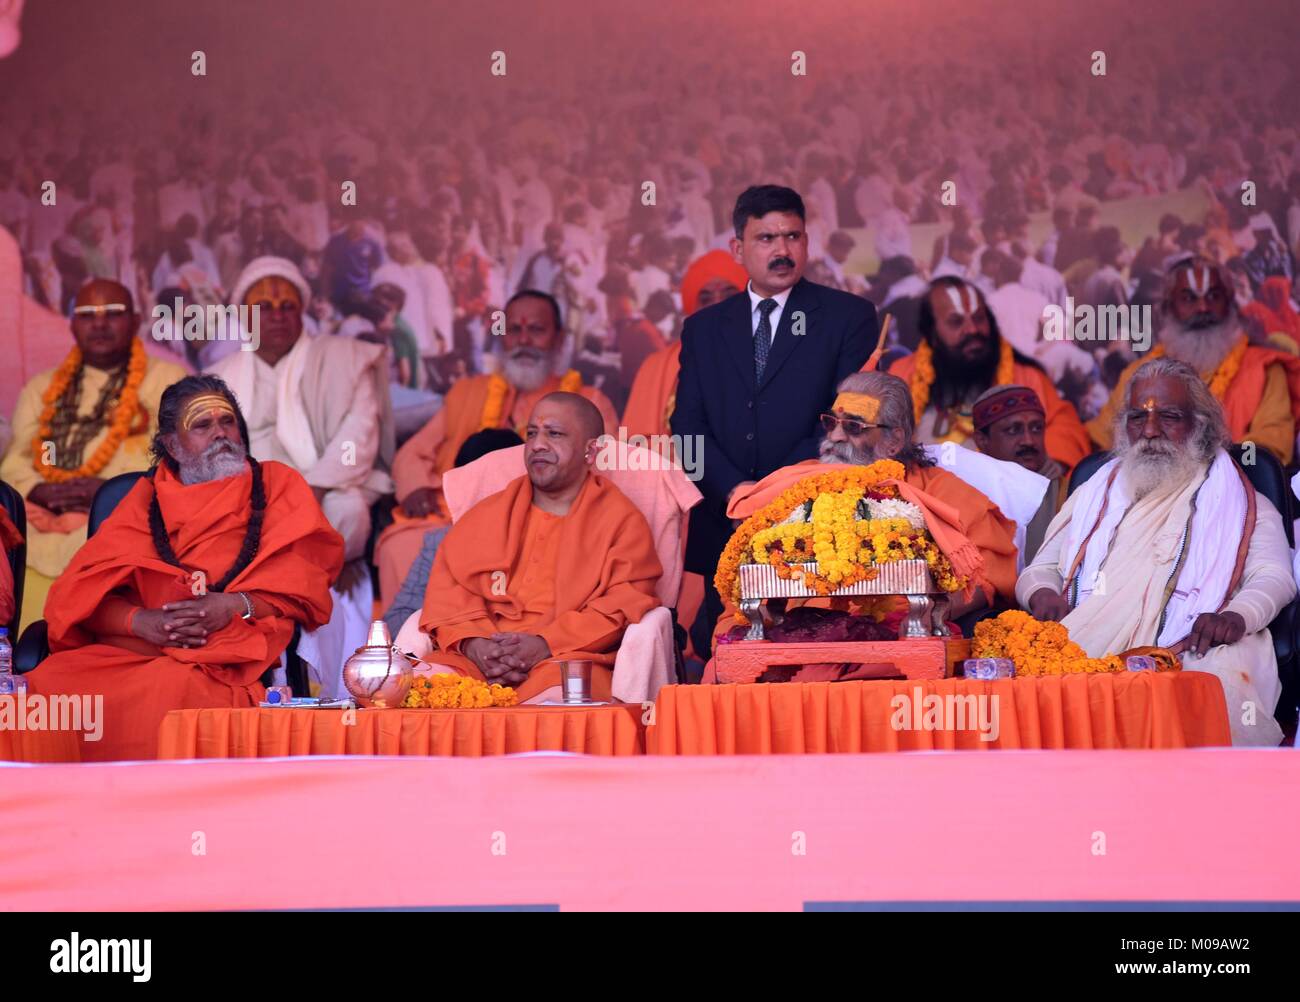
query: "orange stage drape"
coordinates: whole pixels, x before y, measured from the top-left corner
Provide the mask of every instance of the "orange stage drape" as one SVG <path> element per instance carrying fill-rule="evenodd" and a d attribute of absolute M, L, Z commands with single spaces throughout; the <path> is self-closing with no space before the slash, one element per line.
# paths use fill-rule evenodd
<path fill-rule="evenodd" d="M 68 730 L 26 731 L 0 729 L 0 761 L 31 763 L 76 763 L 81 761 L 79 732 Z"/>
<path fill-rule="evenodd" d="M 474 757 L 541 751 L 557 751 L 609 756 L 644 754 L 643 710 L 639 704 L 578 709 L 532 706 L 463 710 L 357 710 L 354 723 L 344 724 L 343 711 L 275 708 L 177 710 L 166 715 L 159 729 L 159 759 L 218 758 L 257 758 L 322 755 L 374 755 Z"/>
<path fill-rule="evenodd" d="M 646 734 L 650 754 L 673 755 L 842 753 L 943 749 L 1161 749 L 1230 744 L 1226 702 L 1217 677 L 1200 671 L 1159 674 L 1141 672 L 985 681 L 954 679 L 920 681 L 668 686 L 659 691 L 653 725 Z M 998 729 L 996 740 L 984 741 L 977 726 L 946 730 L 894 729 L 895 695 L 907 696 L 907 720 L 913 721 L 911 705 L 919 688 L 922 706 L 927 695 L 997 695 Z"/>

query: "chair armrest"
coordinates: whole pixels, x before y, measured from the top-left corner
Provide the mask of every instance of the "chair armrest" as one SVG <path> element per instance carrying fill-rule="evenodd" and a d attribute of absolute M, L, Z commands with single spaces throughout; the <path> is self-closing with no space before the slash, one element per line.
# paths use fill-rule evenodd
<path fill-rule="evenodd" d="M 48 643 L 48 627 L 45 620 L 37 620 L 29 625 L 23 632 L 13 652 L 13 669 L 16 674 L 24 674 L 36 668 L 50 653 Z"/>

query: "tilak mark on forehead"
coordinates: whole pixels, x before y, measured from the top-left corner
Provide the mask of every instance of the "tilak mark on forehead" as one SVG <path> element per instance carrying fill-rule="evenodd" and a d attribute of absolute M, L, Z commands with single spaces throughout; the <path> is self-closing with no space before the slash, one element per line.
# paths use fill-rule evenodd
<path fill-rule="evenodd" d="M 965 317 L 973 316 L 978 308 L 978 300 L 972 288 L 965 284 L 958 286 L 946 286 L 945 291 L 957 312 Z"/>
<path fill-rule="evenodd" d="M 187 405 L 181 423 L 182 430 L 188 431 L 202 418 L 209 415 L 216 419 L 223 413 L 234 416 L 234 409 L 226 398 L 219 394 L 208 393 L 198 395 L 192 398 Z"/>
<path fill-rule="evenodd" d="M 1197 296 L 1203 298 L 1209 291 L 1214 274 L 1214 270 L 1204 264 L 1195 264 L 1184 269 L 1188 288 Z"/>

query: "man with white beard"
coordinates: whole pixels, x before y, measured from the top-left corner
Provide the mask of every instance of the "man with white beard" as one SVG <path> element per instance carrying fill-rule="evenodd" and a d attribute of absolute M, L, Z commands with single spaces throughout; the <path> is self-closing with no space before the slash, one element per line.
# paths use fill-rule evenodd
<path fill-rule="evenodd" d="M 1262 344 L 1251 344 L 1241 324 L 1230 277 L 1222 266 L 1203 257 L 1190 257 L 1174 265 L 1166 277 L 1157 345 L 1145 359 L 1168 357 L 1193 367 L 1222 408 L 1230 442 L 1252 442 L 1268 449 L 1286 466 L 1292 458 L 1300 409 L 1300 359 Z M 1135 361 L 1126 368 L 1107 404 L 1087 426 L 1091 439 L 1102 449 L 1111 448 L 1114 420 L 1128 398 L 1128 384 L 1144 360 Z"/>
<path fill-rule="evenodd" d="M 260 676 L 278 662 L 298 626 L 311 633 L 331 619 L 331 584 L 343 566 L 344 540 L 327 520 L 306 479 L 287 464 L 250 457 L 250 432 L 233 393 L 222 380 L 209 376 L 187 376 L 162 392 L 153 446 L 154 468 L 134 485 L 55 583 L 45 608 L 52 654 L 27 676 L 31 694 L 103 697 L 102 741 L 83 734 L 82 760 L 145 759 L 156 757 L 158 726 L 168 711 L 187 708 L 256 706 L 265 695 Z"/>
<path fill-rule="evenodd" d="M 1060 621 L 1090 657 L 1119 654 L 1134 647 L 1156 645 L 1180 654 L 1185 669 L 1211 672 L 1223 682 L 1233 743 L 1276 747 L 1283 733 L 1272 716 L 1281 692 L 1269 623 L 1296 594 L 1281 517 L 1269 501 L 1257 493 L 1224 448 L 1229 442 L 1223 411 L 1195 370 L 1181 362 L 1163 358 L 1144 362 L 1129 381 L 1126 404 L 1114 420 L 1116 455 L 1069 498 L 1049 527 L 1043 545 L 1017 582 L 1016 598 L 1037 620 Z"/>
<path fill-rule="evenodd" d="M 604 420 L 606 433 L 617 435 L 618 417 L 607 396 L 593 387 L 583 386 L 580 374 L 573 369 L 560 376 L 555 371 L 564 337 L 560 306 L 550 294 L 526 288 L 512 296 L 505 307 L 505 332 L 497 341 L 498 372 L 458 379 L 448 393 L 442 409 L 397 451 L 392 470 L 399 506 L 394 512 L 395 522 L 379 537 L 374 559 L 379 570 L 381 599 L 386 606 L 396 594 L 420 550 L 425 532 L 451 521 L 441 491 L 442 474 L 453 467 L 457 452 L 472 434 L 487 428 L 513 428 L 523 437 L 528 416 L 538 401 L 547 394 L 559 390 L 581 394 L 597 406 Z"/>

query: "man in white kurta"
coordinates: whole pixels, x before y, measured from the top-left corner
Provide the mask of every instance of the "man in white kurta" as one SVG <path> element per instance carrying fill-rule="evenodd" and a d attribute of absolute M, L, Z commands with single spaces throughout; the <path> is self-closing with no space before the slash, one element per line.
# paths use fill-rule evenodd
<path fill-rule="evenodd" d="M 1090 657 L 1117 654 L 1136 646 L 1156 645 L 1180 652 L 1184 669 L 1214 673 L 1223 684 L 1233 744 L 1277 746 L 1283 734 L 1273 716 L 1281 690 L 1269 623 L 1296 594 L 1282 520 L 1273 504 L 1253 489 L 1224 447 L 1228 440 L 1221 409 L 1192 368 L 1166 358 L 1144 363 L 1131 381 L 1128 402 L 1116 419 L 1116 455 L 1071 496 L 1049 527 L 1042 547 L 1017 582 L 1017 600 L 1040 620 L 1059 620 Z"/>
<path fill-rule="evenodd" d="M 342 663 L 364 640 L 372 612 L 373 590 L 364 554 L 371 527 L 370 508 L 380 496 L 393 490 L 388 471 L 395 451 L 384 346 L 338 336 L 309 337 L 302 329 L 302 315 L 310 299 L 310 288 L 297 268 L 287 259 L 263 257 L 250 262 L 236 283 L 232 302 L 258 308 L 257 350 L 238 350 L 221 359 L 212 368 L 233 390 L 248 421 L 251 454 L 260 461 L 277 460 L 297 469 L 313 489 L 329 522 L 344 537 L 346 565 L 334 589 L 334 611 L 328 626 L 303 634 L 298 654 L 313 667 L 326 697 L 339 695 Z"/>

